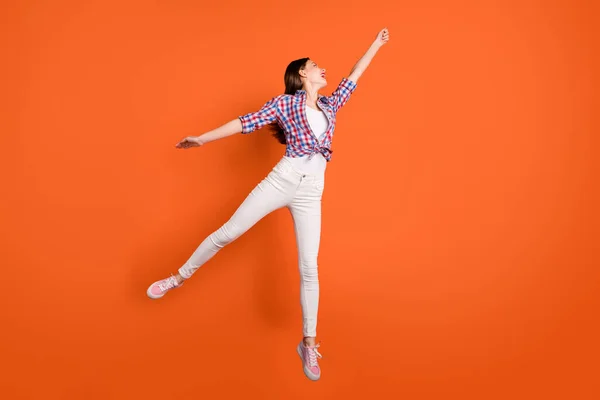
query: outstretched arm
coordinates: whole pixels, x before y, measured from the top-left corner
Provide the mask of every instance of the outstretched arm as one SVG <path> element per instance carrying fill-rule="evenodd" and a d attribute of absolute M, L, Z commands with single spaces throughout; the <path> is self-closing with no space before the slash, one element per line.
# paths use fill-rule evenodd
<path fill-rule="evenodd" d="M 217 128 L 201 135 L 199 138 L 203 143 L 206 143 L 239 133 L 242 131 L 242 125 L 240 119 L 236 118 Z"/>
<path fill-rule="evenodd" d="M 348 75 L 348 79 L 356 83 L 360 77 L 366 69 L 375 55 L 382 46 L 389 40 L 389 36 L 388 29 L 384 27 L 378 34 L 375 40 L 371 45 L 367 51 L 355 65 L 352 69 L 349 76 Z"/>
<path fill-rule="evenodd" d="M 191 136 L 183 139 L 174 147 L 181 148 L 187 148 L 199 146 L 220 139 L 239 133 L 247 134 L 275 121 L 277 113 L 277 103 L 281 96 L 274 97 L 263 105 L 260 110 L 243 115 L 199 136 Z"/>
<path fill-rule="evenodd" d="M 186 149 L 192 147 L 197 147 L 209 142 L 224 138 L 231 135 L 242 132 L 242 122 L 237 118 L 199 136 L 189 136 L 183 139 L 174 146 L 177 148 L 182 148 Z"/>

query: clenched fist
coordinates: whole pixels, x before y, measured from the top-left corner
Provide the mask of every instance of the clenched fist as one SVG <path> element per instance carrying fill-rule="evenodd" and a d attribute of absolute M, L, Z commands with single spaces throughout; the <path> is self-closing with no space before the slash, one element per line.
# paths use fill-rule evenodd
<path fill-rule="evenodd" d="M 389 41 L 389 33 L 387 28 L 383 28 L 378 34 L 375 40 L 375 43 L 380 46 L 382 46 Z"/>

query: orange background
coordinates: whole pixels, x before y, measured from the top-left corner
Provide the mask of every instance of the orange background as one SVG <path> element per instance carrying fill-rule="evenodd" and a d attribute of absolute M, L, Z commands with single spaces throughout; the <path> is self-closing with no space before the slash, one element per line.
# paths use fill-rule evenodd
<path fill-rule="evenodd" d="M 598 96 L 598 7 L 591 1 L 281 1 L 200 1 L 6 1 L 2 3 L 2 179 L 1 398 L 6 399 L 575 399 L 599 399 L 599 330 Z M 283 74 L 288 62 L 308 55 L 329 71 L 328 95 L 385 26 L 392 37 L 374 59 L 347 105 L 340 111 L 323 202 L 323 234 L 320 258 L 321 300 L 318 331 L 322 346 L 322 380 L 314 384 L 304 377 L 295 347 L 302 334 L 293 222 L 285 209 L 271 214 L 203 267 L 185 287 L 156 302 L 145 297 L 148 284 L 177 270 L 206 236 L 219 227 L 280 158 L 284 150 L 265 130 L 184 151 L 173 147 L 184 136 L 201 134 L 258 107 L 283 90 Z"/>

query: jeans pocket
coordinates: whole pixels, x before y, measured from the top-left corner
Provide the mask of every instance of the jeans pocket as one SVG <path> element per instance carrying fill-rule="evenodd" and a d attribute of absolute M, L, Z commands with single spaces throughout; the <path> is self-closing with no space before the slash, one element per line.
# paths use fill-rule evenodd
<path fill-rule="evenodd" d="M 315 179 L 313 183 L 313 186 L 320 192 L 322 192 L 324 189 L 324 180 L 320 179 Z"/>
<path fill-rule="evenodd" d="M 292 168 L 288 163 L 284 162 L 280 162 L 273 167 L 271 171 L 268 175 L 266 179 L 273 185 L 282 191 L 286 192 L 291 190 L 296 184 L 294 176 L 291 172 L 292 172 Z"/>
<path fill-rule="evenodd" d="M 274 172 L 278 174 L 284 175 L 288 173 L 290 171 L 291 167 L 288 162 L 280 162 L 274 166 L 272 170 L 272 172 Z"/>

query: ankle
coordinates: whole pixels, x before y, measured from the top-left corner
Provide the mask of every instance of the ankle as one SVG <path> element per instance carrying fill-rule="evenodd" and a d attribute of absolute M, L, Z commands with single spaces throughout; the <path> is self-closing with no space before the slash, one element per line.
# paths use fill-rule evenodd
<path fill-rule="evenodd" d="M 304 336 L 303 341 L 304 346 L 309 347 L 314 347 L 316 342 L 316 339 L 313 337 L 305 337 Z"/>
<path fill-rule="evenodd" d="M 184 276 L 183 278 L 178 272 L 175 276 L 177 283 L 180 284 L 184 282 L 185 280 Z"/>

